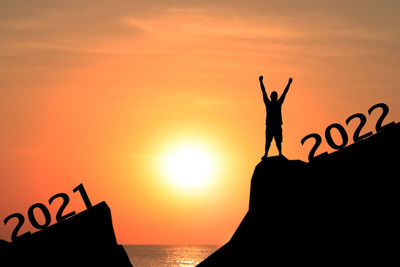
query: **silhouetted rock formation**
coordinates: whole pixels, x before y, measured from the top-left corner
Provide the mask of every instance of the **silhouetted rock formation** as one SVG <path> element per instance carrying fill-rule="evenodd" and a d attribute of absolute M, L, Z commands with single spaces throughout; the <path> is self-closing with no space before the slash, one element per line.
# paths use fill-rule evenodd
<path fill-rule="evenodd" d="M 111 212 L 105 201 L 98 204 L 70 218 L 53 225 L 41 231 L 26 235 L 21 236 L 14 242 L 10 243 L 3 241 L 0 242 L 0 266 L 70 266 L 101 266 L 124 267 L 132 266 L 126 253 L 123 247 L 117 244 L 112 224 Z"/>
<path fill-rule="evenodd" d="M 399 194 L 398 169 L 400 149 L 399 143 L 400 123 L 341 150 L 318 158 L 309 163 L 288 160 L 277 157 L 268 158 L 257 165 L 252 178 L 249 210 L 229 242 L 197 266 L 199 267 L 216 266 L 287 266 L 295 264 L 305 264 L 309 266 L 344 265 L 370 265 L 383 266 L 398 262 L 397 243 L 399 239 L 399 219 L 398 214 Z"/>

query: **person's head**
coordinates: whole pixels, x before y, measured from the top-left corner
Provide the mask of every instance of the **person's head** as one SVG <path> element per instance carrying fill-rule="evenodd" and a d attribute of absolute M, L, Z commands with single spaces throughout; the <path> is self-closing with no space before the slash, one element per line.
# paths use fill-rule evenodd
<path fill-rule="evenodd" d="M 278 95 L 276 91 L 273 91 L 270 96 L 271 97 L 271 101 L 277 101 L 278 97 Z"/>

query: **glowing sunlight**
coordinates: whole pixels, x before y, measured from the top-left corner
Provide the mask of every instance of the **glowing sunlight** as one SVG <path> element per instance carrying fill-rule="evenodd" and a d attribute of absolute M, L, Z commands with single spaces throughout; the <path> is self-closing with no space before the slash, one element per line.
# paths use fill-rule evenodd
<path fill-rule="evenodd" d="M 191 144 L 182 144 L 174 147 L 167 152 L 163 157 L 163 171 L 168 182 L 170 184 L 175 187 L 194 188 L 200 187 L 206 185 L 215 174 L 215 157 L 202 146 Z"/>

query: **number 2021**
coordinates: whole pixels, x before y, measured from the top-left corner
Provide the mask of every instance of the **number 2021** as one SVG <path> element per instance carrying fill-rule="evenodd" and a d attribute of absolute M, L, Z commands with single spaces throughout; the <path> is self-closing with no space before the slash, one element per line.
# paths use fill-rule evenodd
<path fill-rule="evenodd" d="M 337 123 L 333 123 L 326 128 L 325 133 L 325 138 L 329 146 L 336 150 L 346 147 L 349 138 L 345 129 L 342 125 Z M 357 118 L 359 119 L 359 124 L 355 130 L 353 136 L 353 141 L 357 142 L 363 139 L 372 135 L 372 132 L 368 132 L 362 135 L 360 133 L 366 123 L 367 119 L 365 115 L 361 113 L 356 113 L 347 118 L 345 122 L 346 122 L 347 126 L 353 120 Z M 382 109 L 382 113 L 378 119 L 376 123 L 375 128 L 377 132 L 382 131 L 385 126 L 392 125 L 395 123 L 391 122 L 387 124 L 382 126 L 383 121 L 389 112 L 389 108 L 386 104 L 382 103 L 378 103 L 370 108 L 368 111 L 369 116 L 375 110 L 379 108 Z M 316 133 L 313 133 L 306 136 L 301 140 L 301 144 L 304 145 L 305 141 L 311 138 L 315 138 L 315 142 L 309 153 L 308 157 L 309 161 L 313 160 L 316 151 L 322 142 L 322 139 L 320 135 Z M 337 144 L 333 139 L 331 133 L 332 129 L 336 129 L 339 133 L 342 140 L 341 144 Z M 325 152 L 321 154 L 327 154 Z"/>
<path fill-rule="evenodd" d="M 49 209 L 45 205 L 41 203 L 35 203 L 29 207 L 28 212 L 28 218 L 33 227 L 40 230 L 47 228 L 51 222 L 51 217 Z M 68 218 L 76 214 L 75 211 L 71 212 L 67 214 L 63 214 L 65 209 L 70 201 L 69 196 L 65 193 L 59 193 L 49 198 L 49 205 L 52 205 L 53 201 L 58 198 L 62 198 L 62 203 L 58 209 L 56 216 L 56 221 L 59 222 Z M 18 221 L 11 235 L 11 240 L 14 241 L 17 239 L 19 231 L 23 225 L 25 221 L 25 217 L 20 213 L 14 213 L 4 218 L 4 222 L 5 226 L 12 218 L 17 218 Z M 85 190 L 84 186 L 81 184 L 72 190 L 74 193 L 78 191 L 87 209 L 93 206 L 92 205 Z M 44 219 L 44 223 L 39 223 L 36 217 L 34 211 L 39 209 L 43 215 Z M 24 233 L 29 234 L 30 232 Z"/>

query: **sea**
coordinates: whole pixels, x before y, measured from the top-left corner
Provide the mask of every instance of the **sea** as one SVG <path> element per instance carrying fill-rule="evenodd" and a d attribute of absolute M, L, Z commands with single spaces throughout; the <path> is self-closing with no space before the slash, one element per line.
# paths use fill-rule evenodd
<path fill-rule="evenodd" d="M 161 245 L 123 245 L 127 254 L 131 262 L 134 267 L 194 267 L 218 249 L 218 247 L 212 245 L 190 246 Z"/>

